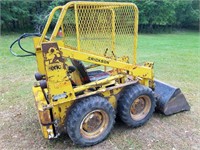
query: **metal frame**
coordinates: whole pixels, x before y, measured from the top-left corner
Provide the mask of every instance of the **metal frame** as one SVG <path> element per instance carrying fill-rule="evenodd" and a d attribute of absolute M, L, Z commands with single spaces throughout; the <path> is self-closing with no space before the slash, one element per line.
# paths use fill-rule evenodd
<path fill-rule="evenodd" d="M 138 9 L 136 5 L 132 3 L 108 2 L 90 2 L 76 1 L 72 1 L 74 2 L 70 2 L 63 6 L 59 6 L 54 8 L 51 13 L 48 20 L 43 32 L 39 44 L 38 42 L 38 46 L 39 48 L 41 44 L 44 40 L 45 42 L 45 36 L 48 30 L 49 26 L 56 11 L 60 9 L 62 10 L 59 17 L 53 32 L 50 38 L 50 41 L 54 41 L 61 26 L 66 13 L 69 8 L 74 7 L 75 9 L 76 28 L 77 40 L 78 48 L 76 49 L 80 50 L 79 38 L 78 25 L 77 15 L 76 11 L 77 7 L 76 9 L 77 4 L 92 5 L 98 5 L 113 6 L 110 8 L 112 12 L 112 8 L 122 6 L 131 6 L 133 9 L 135 13 L 134 32 L 134 39 L 133 44 L 134 42 L 133 55 L 134 60 L 133 64 L 136 65 L 136 51 L 137 47 L 138 31 Z M 113 34 L 113 42 L 115 37 Z M 114 29 L 114 25 L 113 23 L 113 27 Z"/>
<path fill-rule="evenodd" d="M 52 116 L 53 120 L 49 119 L 49 125 L 45 128 L 41 123 L 42 130 L 45 138 L 50 138 L 58 136 L 60 132 L 59 127 L 62 127 L 64 125 L 64 121 L 66 117 L 66 112 L 75 100 L 92 95 L 97 94 L 101 94 L 106 97 L 111 102 L 115 108 L 117 98 L 113 95 L 117 95 L 121 90 L 125 86 L 139 82 L 144 85 L 149 87 L 154 88 L 154 84 L 152 83 L 154 78 L 153 67 L 153 63 L 145 63 L 149 65 L 140 66 L 136 64 L 136 51 L 137 47 L 138 25 L 138 10 L 136 5 L 132 3 L 124 3 L 102 2 L 80 2 L 75 1 L 65 4 L 67 5 L 55 7 L 52 11 L 49 17 L 41 37 L 34 39 L 34 45 L 36 50 L 36 54 L 38 66 L 38 69 L 41 74 L 45 74 L 47 82 L 47 91 L 41 89 L 37 83 L 33 88 L 33 92 L 37 103 L 37 108 L 39 107 L 41 112 L 45 112 L 47 110 L 51 111 Z M 63 41 L 55 41 L 55 39 L 59 30 L 62 25 L 63 20 L 68 9 L 74 7 L 75 11 L 76 31 L 77 39 L 77 43 L 79 43 L 79 38 L 78 23 L 77 17 L 76 8 L 78 4 L 91 5 L 102 5 L 109 8 L 112 12 L 113 17 L 112 22 L 112 45 L 113 51 L 115 48 L 115 30 L 115 22 L 114 18 L 115 14 L 112 8 L 116 7 L 125 6 L 131 6 L 135 13 L 134 30 L 134 39 L 133 56 L 134 60 L 133 64 L 128 63 L 122 59 L 118 59 L 108 58 L 92 54 L 87 53 L 80 50 L 80 44 L 78 46 L 76 50 L 65 47 Z M 114 68 L 113 73 L 112 71 L 111 76 L 105 79 L 73 87 L 70 80 L 70 76 L 66 75 L 68 68 L 63 58 L 70 58 L 92 63 L 97 65 L 106 66 Z M 44 40 L 51 22 L 54 15 L 57 10 L 61 10 L 61 12 L 55 27 L 49 41 Z M 42 113 L 39 117 L 41 121 L 49 115 Z M 88 91 L 89 87 L 90 88 L 94 88 L 99 86 L 99 89 L 95 91 Z M 45 93 L 48 97 L 48 104 L 43 101 Z M 42 100 L 38 97 L 38 93 L 42 93 L 40 92 L 44 93 Z M 81 95 L 75 95 L 78 93 L 84 91 L 84 90 L 88 92 Z M 125 82 L 128 76 L 130 76 L 130 81 Z M 112 85 L 112 88 L 107 88 L 108 85 Z"/>

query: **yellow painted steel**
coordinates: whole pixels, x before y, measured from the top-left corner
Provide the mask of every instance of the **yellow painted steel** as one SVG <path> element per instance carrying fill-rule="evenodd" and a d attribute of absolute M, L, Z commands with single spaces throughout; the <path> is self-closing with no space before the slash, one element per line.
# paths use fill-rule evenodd
<path fill-rule="evenodd" d="M 33 91 L 35 99 L 35 102 L 37 109 L 39 121 L 40 121 L 41 129 L 43 133 L 44 138 L 53 138 L 54 136 L 53 130 L 53 126 L 50 123 L 52 122 L 49 110 L 45 110 L 44 108 L 47 104 L 47 102 L 44 96 L 44 93 L 43 93 L 41 88 L 39 87 L 33 87 Z"/>
<path fill-rule="evenodd" d="M 134 64 L 136 64 L 136 50 L 137 46 L 138 26 L 138 10 L 136 5 L 132 3 L 95 2 L 94 2 L 68 2 L 63 8 L 60 15 L 57 23 L 51 36 L 50 41 L 54 41 L 61 26 L 63 25 L 65 36 L 64 43 L 65 41 L 66 46 L 85 52 L 103 56 L 107 53 L 107 57 L 111 57 L 116 58 L 112 56 L 114 55 L 120 57 L 121 53 L 128 55 L 130 54 L 130 49 L 134 50 L 133 51 L 133 56 L 130 56 L 129 60 Z M 70 15 L 73 17 L 69 20 Z M 121 52 L 119 53 L 117 51 Z"/>
<path fill-rule="evenodd" d="M 38 45 L 41 39 L 41 37 L 36 37 L 33 39 L 34 45 L 34 46 L 36 54 L 36 59 L 38 66 L 38 72 L 42 73 L 40 74 L 45 74 L 45 67 L 43 61 L 44 63 L 43 53 L 42 55 L 41 47 L 38 47 Z"/>
<path fill-rule="evenodd" d="M 75 10 L 74 8 L 75 12 L 75 17 L 76 29 L 77 43 L 77 48 L 80 52 L 80 34 L 79 27 L 78 14 L 77 6 L 75 3 Z"/>
<path fill-rule="evenodd" d="M 144 66 L 140 66 L 127 63 L 123 62 L 124 61 L 119 61 L 104 57 L 96 55 L 83 52 L 81 52 L 73 50 L 66 48 L 60 47 L 60 49 L 63 53 L 64 58 L 65 57 L 69 57 L 75 59 L 77 59 L 82 61 L 89 62 L 100 65 L 105 66 L 116 68 L 123 70 L 131 71 L 129 72 L 135 77 L 140 77 L 144 79 L 153 79 L 154 75 L 152 67 Z"/>
<path fill-rule="evenodd" d="M 62 6 L 58 6 L 54 8 L 51 12 L 48 19 L 44 29 L 42 35 L 40 39 L 40 42 L 38 43 L 38 47 L 41 47 L 41 43 L 45 41 L 45 37 L 47 33 L 48 30 L 53 18 L 56 11 L 58 10 L 62 10 L 63 7 Z"/>
<path fill-rule="evenodd" d="M 112 50 L 115 54 L 116 53 L 115 49 L 116 35 L 115 30 L 116 32 L 115 27 L 116 29 L 115 23 L 116 21 L 115 16 L 116 18 L 115 11 L 112 9 L 111 8 L 112 14 Z"/>
<path fill-rule="evenodd" d="M 95 81 L 81 86 L 79 86 L 75 88 L 74 87 L 74 92 L 78 92 L 82 91 L 91 87 L 93 87 L 105 84 L 106 83 L 110 82 L 116 79 L 124 77 L 124 75 L 119 75 L 121 74 L 117 75 L 104 79 L 103 79 L 99 81 Z"/>
<path fill-rule="evenodd" d="M 136 65 L 136 55 L 138 32 L 138 10 L 136 5 L 132 3 L 102 2 L 86 2 L 72 1 L 63 6 L 55 7 L 51 12 L 41 37 L 39 38 L 34 38 L 34 44 L 36 51 L 36 56 L 38 67 L 38 71 L 42 74 L 44 74 L 47 82 L 47 88 L 42 90 L 40 87 L 33 87 L 33 91 L 37 104 L 38 102 L 37 108 L 40 110 L 43 104 L 48 105 L 45 110 L 39 111 L 39 115 L 40 120 L 44 120 L 42 116 L 46 115 L 48 116 L 51 111 L 51 118 L 55 125 L 45 126 L 41 123 L 41 127 L 45 138 L 57 137 L 60 133 L 60 128 L 63 128 L 66 117 L 69 109 L 76 100 L 81 98 L 100 93 L 106 97 L 116 109 L 117 101 L 116 95 L 120 93 L 127 80 L 139 80 L 140 83 L 153 88 L 154 84 L 152 83 L 154 76 L 153 67 L 153 63 L 147 63 L 142 66 Z M 70 64 L 66 61 L 70 59 L 74 59 L 100 66 L 112 68 L 113 69 L 109 72 L 110 76 L 104 79 L 85 84 L 80 81 L 80 74 L 76 71 L 70 74 L 68 68 Z M 50 40 L 46 40 L 47 33 L 56 11 L 60 10 L 60 14 L 54 29 L 50 37 Z M 61 29 L 63 36 L 58 38 L 57 34 Z M 110 91 L 106 91 L 110 86 L 114 87 Z M 73 79 L 75 81 L 76 85 L 71 84 Z M 94 91 L 89 88 L 95 89 Z"/>

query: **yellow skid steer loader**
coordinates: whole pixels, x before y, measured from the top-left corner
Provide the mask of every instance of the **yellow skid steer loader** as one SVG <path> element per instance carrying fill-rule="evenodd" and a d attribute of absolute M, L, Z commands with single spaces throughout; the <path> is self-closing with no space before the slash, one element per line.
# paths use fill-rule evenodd
<path fill-rule="evenodd" d="M 180 89 L 166 84 L 154 79 L 153 62 L 147 62 L 143 65 L 136 64 L 136 54 L 138 34 L 138 10 L 136 5 L 132 3 L 102 2 L 86 2 L 72 1 L 63 6 L 55 7 L 50 14 L 47 22 L 42 34 L 35 34 L 32 36 L 39 36 L 34 38 L 35 53 L 39 72 L 34 75 L 37 81 L 34 85 L 33 90 L 37 110 L 41 127 L 44 137 L 49 139 L 58 137 L 63 131 L 67 132 L 74 143 L 84 146 L 88 146 L 96 144 L 100 142 L 106 138 L 110 132 L 115 122 L 116 112 L 124 123 L 132 127 L 137 127 L 143 125 L 151 118 L 155 108 L 167 116 L 182 111 L 189 110 L 190 107 Z M 48 38 L 50 26 L 55 13 L 60 13 L 53 31 Z M 27 37 L 27 35 L 23 35 L 21 38 Z"/>

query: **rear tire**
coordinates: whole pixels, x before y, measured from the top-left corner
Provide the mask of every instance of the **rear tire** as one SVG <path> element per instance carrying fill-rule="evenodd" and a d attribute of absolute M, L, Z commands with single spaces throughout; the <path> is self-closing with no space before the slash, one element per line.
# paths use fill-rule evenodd
<path fill-rule="evenodd" d="M 138 127 L 144 124 L 152 117 L 153 113 L 155 110 L 156 103 L 155 102 L 152 90 L 149 88 L 139 84 L 135 85 L 134 85 L 126 87 L 118 101 L 118 114 L 122 121 L 128 125 L 129 126 L 134 127 Z"/>
<path fill-rule="evenodd" d="M 104 140 L 109 134 L 115 122 L 115 111 L 112 106 L 105 98 L 98 96 L 92 96 L 84 99 L 78 102 L 74 105 L 70 111 L 65 124 L 69 136 L 74 143 L 79 145 L 82 146 L 90 146 L 98 143 Z"/>

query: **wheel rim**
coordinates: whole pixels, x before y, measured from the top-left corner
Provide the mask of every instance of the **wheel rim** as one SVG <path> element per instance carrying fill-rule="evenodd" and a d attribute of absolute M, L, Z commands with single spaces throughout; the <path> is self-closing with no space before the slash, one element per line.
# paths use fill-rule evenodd
<path fill-rule="evenodd" d="M 136 98 L 133 102 L 131 106 L 130 113 L 133 120 L 141 120 L 145 118 L 148 114 L 150 110 L 151 106 L 151 101 L 149 97 L 144 95 L 141 95 L 143 96 L 139 96 L 137 99 Z"/>
<path fill-rule="evenodd" d="M 109 119 L 108 115 L 105 111 L 101 110 L 95 110 L 87 114 L 84 118 L 81 123 L 80 130 L 81 134 L 86 138 L 90 139 L 95 138 L 102 134 L 104 132 L 108 125 Z"/>

